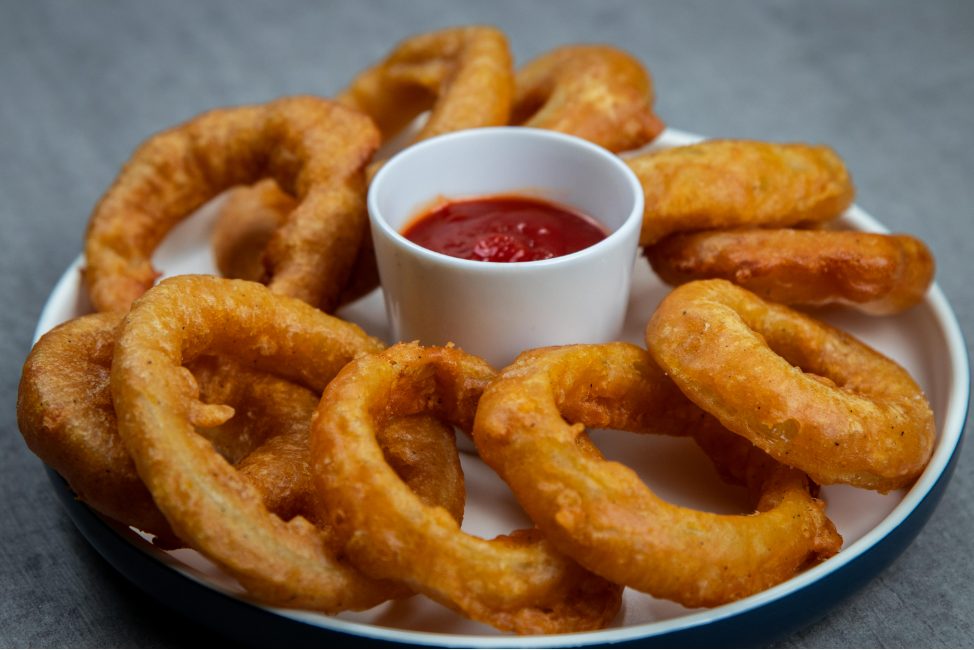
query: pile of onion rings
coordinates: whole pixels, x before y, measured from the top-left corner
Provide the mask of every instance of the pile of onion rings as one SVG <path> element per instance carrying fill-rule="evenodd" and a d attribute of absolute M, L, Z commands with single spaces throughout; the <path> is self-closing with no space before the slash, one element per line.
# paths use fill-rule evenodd
<path fill-rule="evenodd" d="M 842 304 L 876 316 L 896 313 L 920 303 L 934 276 L 934 260 L 924 243 L 910 236 L 828 231 L 821 229 L 851 205 L 855 190 L 842 160 L 829 147 L 798 144 L 785 145 L 748 141 L 714 140 L 643 154 L 627 161 L 643 185 L 646 203 L 640 241 L 655 272 L 672 286 L 699 279 L 725 279 L 758 293 L 770 300 L 787 304 L 816 306 Z"/>
<path fill-rule="evenodd" d="M 451 348 L 422 348 L 415 344 L 400 344 L 380 354 L 363 357 L 346 366 L 325 392 L 312 427 L 312 457 L 315 464 L 314 475 L 336 531 L 345 543 L 344 550 L 357 567 L 372 577 L 406 581 L 417 590 L 468 617 L 517 633 L 555 633 L 601 629 L 613 619 L 621 603 L 621 587 L 587 572 L 552 548 L 546 537 L 528 529 L 488 541 L 461 532 L 458 524 L 438 508 L 425 505 L 400 479 L 385 460 L 376 439 L 376 428 L 390 417 L 430 412 L 469 433 L 481 393 L 496 376 L 496 371 L 480 359 Z"/>
<path fill-rule="evenodd" d="M 191 547 L 211 560 L 261 602 L 334 614 L 420 593 L 471 619 L 523 635 L 601 630 L 618 614 L 624 585 L 690 607 L 713 607 L 758 593 L 839 552 L 842 542 L 819 497 L 819 485 L 842 483 L 883 493 L 907 486 L 924 470 L 936 435 L 929 403 L 905 370 L 850 336 L 782 305 L 846 305 L 874 315 L 895 313 L 919 303 L 933 279 L 930 250 L 913 237 L 826 230 L 851 203 L 855 192 L 846 166 L 828 146 L 714 140 L 628 158 L 647 198 L 640 243 L 659 277 L 678 287 L 662 302 L 646 328 L 647 350 L 621 343 L 528 350 L 502 372 L 457 349 L 384 344 L 327 313 L 370 292 L 379 282 L 365 211 L 365 192 L 384 155 L 378 150 L 426 110 L 430 114 L 410 142 L 462 129 L 506 124 L 562 131 L 618 152 L 640 148 L 665 128 L 653 110 L 653 82 L 640 61 L 613 47 L 578 45 L 557 48 L 514 70 L 506 36 L 492 27 L 470 26 L 412 36 L 355 78 L 333 101 L 307 95 L 209 112 L 151 138 L 137 150 L 95 208 L 86 235 L 86 286 L 99 314 L 79 317 L 42 336 L 26 360 L 18 394 L 18 425 L 30 449 L 65 477 L 80 499 L 108 517 L 153 535 L 160 548 Z M 626 466 L 604 460 L 585 427 L 694 438 L 726 483 L 748 487 L 754 513 L 715 516 L 660 501 Z M 537 527 L 487 541 L 461 532 L 466 494 L 453 428 L 472 437 L 483 460 L 504 480 Z M 149 259 L 166 233 L 192 211 L 229 188 L 211 241 L 218 269 L 229 278 L 182 276 L 159 283 Z"/>
<path fill-rule="evenodd" d="M 379 144 L 379 134 L 369 118 L 328 100 L 306 96 L 279 99 L 264 105 L 214 110 L 152 137 L 140 146 L 94 209 L 86 234 L 85 255 L 87 264 L 85 277 L 92 302 L 99 311 L 125 311 L 159 276 L 149 262 L 152 251 L 173 226 L 225 189 L 272 176 L 285 191 L 297 197 L 299 203 L 269 240 L 264 255 L 267 282 L 275 293 L 296 297 L 327 311 L 334 309 L 340 293 L 347 283 L 366 223 L 363 167 Z"/>
<path fill-rule="evenodd" d="M 525 352 L 486 389 L 477 413 L 473 437 L 483 460 L 505 480 L 529 515 L 557 548 L 597 574 L 660 598 L 672 599 L 688 607 L 715 606 L 751 595 L 792 577 L 799 566 L 835 555 L 842 541 L 824 514 L 824 504 L 812 496 L 811 481 L 802 473 L 753 453 L 741 468 L 754 474 L 756 514 L 749 517 L 714 515 L 669 505 L 659 499 L 625 466 L 604 460 L 588 440 L 584 427 L 605 427 L 644 433 L 665 433 L 706 431 L 718 436 L 721 429 L 690 405 L 643 349 L 619 343 L 600 346 L 567 346 Z"/>
<path fill-rule="evenodd" d="M 297 300 L 275 295 L 259 284 L 197 276 L 182 276 L 164 281 L 141 297 L 119 327 L 112 366 L 111 392 L 118 419 L 118 433 L 155 502 L 180 539 L 218 564 L 257 598 L 265 602 L 335 613 L 348 609 L 367 609 L 387 599 L 411 593 L 404 585 L 367 579 L 344 561 L 330 528 L 316 528 L 300 515 L 286 521 L 271 513 L 256 488 L 194 431 L 196 426 L 215 426 L 228 419 L 227 406 L 201 403 L 195 380 L 182 364 L 204 355 L 228 355 L 255 369 L 273 373 L 320 392 L 341 368 L 357 354 L 381 350 L 382 345 L 362 333 L 356 326 L 334 319 Z M 412 467 L 414 472 L 429 472 L 422 482 L 441 481 L 460 473 L 439 471 L 441 463 L 458 463 L 451 430 L 441 428 L 440 443 L 428 438 L 424 444 L 440 444 L 440 454 L 415 454 L 425 461 Z M 294 441 L 267 451 L 293 457 L 286 447 L 300 446 Z M 196 486 L 190 499 L 185 490 L 189 485 Z"/>
<path fill-rule="evenodd" d="M 118 436 L 116 416 L 108 383 L 120 314 L 104 313 L 77 318 L 53 329 L 39 340 L 26 361 L 18 397 L 18 425 L 31 450 L 65 477 L 80 499 L 107 516 L 156 536 L 158 543 L 167 546 L 182 546 L 136 473 L 135 466 Z M 310 483 L 309 424 L 321 394 L 226 356 L 201 356 L 186 365 L 199 388 L 200 402 L 229 406 L 234 416 L 219 425 L 196 427 L 195 432 L 208 441 L 219 455 L 232 465 L 257 489 L 268 509 L 286 521 L 298 515 L 318 524 L 317 496 Z M 421 435 L 431 428 L 439 440 L 452 441 L 453 431 L 432 417 L 393 418 L 379 432 L 384 452 L 401 460 L 396 469 L 409 475 L 408 484 L 419 494 L 446 508 L 460 521 L 463 510 L 463 479 L 458 467 L 432 474 Z M 364 350 L 377 349 L 373 340 L 363 338 Z"/>

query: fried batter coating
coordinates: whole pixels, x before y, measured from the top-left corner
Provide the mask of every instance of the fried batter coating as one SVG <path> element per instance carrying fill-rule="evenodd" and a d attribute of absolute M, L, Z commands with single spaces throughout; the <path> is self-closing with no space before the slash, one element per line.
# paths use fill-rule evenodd
<path fill-rule="evenodd" d="M 265 272 L 262 260 L 262 254 L 272 235 L 298 205 L 297 200 L 282 191 L 274 179 L 266 178 L 251 186 L 242 186 L 230 190 L 217 218 L 211 240 L 215 264 L 222 277 L 259 282 Z"/>
<path fill-rule="evenodd" d="M 79 317 L 52 329 L 37 342 L 25 364 L 18 395 L 18 425 L 30 449 L 65 478 L 80 499 L 102 514 L 157 536 L 170 546 L 181 545 L 136 473 L 135 466 L 119 439 L 108 378 L 114 350 L 115 332 L 122 315 L 113 312 Z M 248 367 L 228 358 L 200 357 L 188 366 L 199 386 L 201 401 L 231 406 L 235 416 L 218 427 L 196 429 L 233 465 L 270 437 L 303 428 L 305 435 L 319 396 L 304 388 Z"/>
<path fill-rule="evenodd" d="M 511 58 L 506 38 L 501 31 L 489 27 L 463 27 L 416 35 L 401 42 L 385 60 L 360 73 L 335 101 L 368 115 L 380 128 L 383 141 L 391 138 L 423 111 L 432 109 L 431 117 L 411 142 L 462 129 L 505 125 L 509 118 L 514 84 Z M 224 277 L 258 281 L 266 277 L 262 255 L 267 243 L 297 204 L 274 183 L 266 182 L 252 188 L 235 188 L 222 209 L 212 241 L 218 269 Z M 364 296 L 380 284 L 368 223 L 363 219 L 358 237 L 361 241 L 351 274 L 343 275 L 347 283 L 337 300 L 319 305 L 326 311 Z M 369 165 L 368 179 L 376 172 L 382 161 Z"/>
<path fill-rule="evenodd" d="M 211 240 L 216 267 L 224 278 L 260 281 L 265 273 L 262 255 L 276 229 L 285 223 L 288 215 L 299 205 L 295 199 L 281 190 L 274 179 L 269 178 L 252 185 L 233 188 L 219 212 Z M 380 284 L 370 229 L 366 226 L 351 272 L 351 277 L 339 297 L 337 307 L 352 302 L 369 293 Z"/>
<path fill-rule="evenodd" d="M 317 529 L 301 516 L 285 522 L 268 511 L 259 492 L 202 438 L 196 434 L 194 425 L 214 426 L 227 419 L 224 406 L 201 403 L 197 383 L 182 365 L 202 355 L 232 355 L 249 367 L 273 373 L 319 392 L 354 355 L 381 351 L 384 346 L 354 325 L 329 317 L 303 302 L 271 293 L 264 285 L 204 276 L 181 276 L 164 281 L 141 296 L 119 326 L 111 375 L 111 386 L 120 437 L 135 462 L 140 477 L 179 538 L 215 562 L 259 600 L 274 604 L 330 612 L 369 608 L 382 601 L 410 593 L 401 584 L 365 578 L 336 556 L 330 531 Z"/>
<path fill-rule="evenodd" d="M 615 152 L 635 149 L 652 140 L 664 130 L 665 125 L 652 110 L 654 96 L 651 78 L 640 62 L 622 50 L 608 46 L 573 45 L 558 48 L 531 61 L 517 71 L 511 124 L 553 130 L 581 137 Z"/>
<path fill-rule="evenodd" d="M 120 314 L 104 313 L 77 318 L 52 330 L 38 341 L 26 363 L 18 398 L 18 423 L 29 448 L 67 480 L 79 498 L 100 513 L 154 535 L 168 548 L 182 546 L 136 473 L 135 465 L 118 436 L 108 377 Z M 300 515 L 322 528 L 329 525 L 319 517 L 321 509 L 311 481 L 309 459 L 310 421 L 321 395 L 271 374 L 249 368 L 230 357 L 202 356 L 187 366 L 199 385 L 201 402 L 228 405 L 234 409 L 234 416 L 221 426 L 196 430 L 258 490 L 268 510 L 286 521 Z M 381 446 L 404 481 L 427 503 L 444 506 L 458 521 L 463 521 L 464 483 L 458 460 L 429 462 L 432 455 L 455 452 L 454 430 L 430 415 L 391 419 L 378 433 Z"/>
<path fill-rule="evenodd" d="M 539 531 L 520 531 L 487 542 L 462 532 L 456 522 L 442 509 L 429 507 L 403 485 L 384 458 L 376 440 L 376 426 L 391 416 L 430 412 L 469 432 L 479 397 L 496 373 L 485 361 L 452 348 L 424 348 L 414 344 L 399 344 L 380 354 L 361 357 L 346 366 L 326 389 L 312 425 L 312 455 L 318 489 L 327 501 L 332 522 L 344 542 L 344 551 L 359 570 L 373 577 L 404 580 L 420 592 L 467 617 L 519 634 L 560 633 L 604 628 L 621 605 L 621 588 L 588 572 L 555 550 Z"/>
<path fill-rule="evenodd" d="M 725 427 L 744 437 L 777 460 L 801 470 L 821 485 L 842 483 L 885 493 L 909 484 L 922 472 L 931 456 L 936 435 L 932 411 L 921 390 L 902 367 L 847 334 L 789 308 L 764 301 L 752 293 L 721 279 L 688 283 L 674 290 L 660 305 L 647 326 L 646 341 L 651 354 L 684 393 L 700 407 L 716 416 Z"/>
<path fill-rule="evenodd" d="M 392 418 L 379 429 L 377 438 L 387 461 L 397 474 L 427 506 L 445 508 L 458 524 L 462 523 L 465 500 L 464 478 L 459 462 L 453 428 L 426 413 L 412 416 Z M 266 508 L 287 522 L 300 515 L 321 529 L 330 527 L 326 508 L 313 484 L 310 462 L 310 419 L 319 401 L 316 397 L 300 430 L 276 436 L 246 457 L 236 467 L 237 471 L 260 491 Z"/>
<path fill-rule="evenodd" d="M 807 476 L 772 460 L 758 450 L 730 453 L 731 445 L 716 444 L 730 435 L 682 396 L 644 349 L 623 343 L 543 348 L 523 353 L 484 392 L 476 417 L 473 436 L 482 459 L 508 483 L 521 505 L 556 547 L 599 575 L 657 597 L 673 600 L 688 607 L 715 606 L 743 598 L 791 578 L 799 568 L 836 554 L 842 541 L 824 512 L 825 504 L 811 496 L 814 488 Z M 752 484 L 757 512 L 749 516 L 717 515 L 669 505 L 654 495 L 632 470 L 619 463 L 605 461 L 585 435 L 585 426 L 614 428 L 643 433 L 703 434 L 704 450 L 723 461 L 722 474 Z M 727 463 L 740 463 L 740 469 L 728 470 Z"/>
<path fill-rule="evenodd" d="M 264 253 L 265 279 L 273 292 L 297 298 L 328 311 L 334 309 L 346 284 L 366 225 L 364 167 L 379 144 L 379 134 L 368 118 L 328 100 L 307 96 L 280 98 L 267 104 L 213 110 L 150 138 L 138 148 L 95 208 L 86 233 L 85 252 L 87 264 L 85 277 L 91 299 L 99 311 L 128 311 L 131 302 L 151 286 L 159 274 L 150 265 L 151 253 L 169 230 L 190 213 L 227 188 L 273 176 L 284 191 L 295 196 L 299 204 L 273 234 Z"/>
<path fill-rule="evenodd" d="M 377 264 L 376 253 L 370 227 L 366 226 L 363 232 L 362 240 L 352 268 L 351 277 L 339 297 L 339 306 L 353 302 L 365 296 L 381 285 Z"/>
<path fill-rule="evenodd" d="M 374 120 L 385 141 L 400 131 L 423 111 L 432 110 L 429 119 L 411 141 L 416 142 L 434 136 L 469 128 L 506 125 L 509 119 L 514 86 L 512 63 L 506 36 L 495 28 L 482 26 L 452 28 L 411 36 L 398 44 L 386 59 L 360 73 L 336 99 L 340 103 L 363 112 Z"/>
<path fill-rule="evenodd" d="M 17 405 L 18 426 L 29 449 L 43 461 L 64 477 L 78 498 L 105 515 L 176 544 L 178 540 L 139 478 L 135 466 L 117 434 L 116 418 L 109 387 L 109 376 L 114 347 L 115 328 L 123 315 L 115 313 L 103 313 L 78 318 L 58 326 L 41 337 L 26 360 L 19 385 Z"/>
<path fill-rule="evenodd" d="M 645 208 L 640 244 L 650 246 L 671 233 L 698 230 L 749 227 L 783 227 L 831 220 L 853 203 L 854 191 L 850 176 L 840 158 L 830 147 L 799 144 L 775 144 L 741 140 L 712 140 L 693 145 L 673 148 L 644 154 L 626 161 L 639 178 L 645 192 Z"/>
<path fill-rule="evenodd" d="M 809 305 L 844 304 L 868 314 L 884 315 L 897 313 L 917 304 L 923 299 L 934 275 L 934 259 L 928 248 L 916 238 L 906 235 L 888 235 L 842 231 L 811 231 L 784 229 L 761 230 L 757 229 L 674 234 L 645 249 L 645 253 L 656 273 L 668 284 L 678 285 L 695 280 L 718 278 L 730 281 L 774 302 L 785 304 Z"/>
<path fill-rule="evenodd" d="M 444 508 L 458 524 L 462 525 L 465 502 L 464 478 L 460 464 L 453 426 L 429 413 L 392 417 L 376 430 L 376 437 L 387 463 L 426 506 L 433 508 L 438 506 Z"/>

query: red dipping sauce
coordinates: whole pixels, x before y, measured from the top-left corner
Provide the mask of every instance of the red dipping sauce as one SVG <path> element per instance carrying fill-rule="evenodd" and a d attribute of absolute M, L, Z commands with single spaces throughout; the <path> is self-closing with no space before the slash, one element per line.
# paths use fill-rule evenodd
<path fill-rule="evenodd" d="M 490 262 L 525 262 L 542 260 L 568 255 L 592 246 L 611 234 L 605 226 L 593 218 L 538 199 L 514 196 L 499 196 L 455 201 L 441 205 L 413 220 L 402 232 L 405 238 L 429 250 L 457 258 Z"/>

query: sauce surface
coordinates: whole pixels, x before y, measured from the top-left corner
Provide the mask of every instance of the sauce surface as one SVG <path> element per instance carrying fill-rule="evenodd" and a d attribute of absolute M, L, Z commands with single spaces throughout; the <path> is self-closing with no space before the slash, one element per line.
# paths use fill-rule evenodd
<path fill-rule="evenodd" d="M 420 216 L 408 224 L 401 234 L 407 239 L 429 250 L 461 259 L 501 263 L 537 261 L 563 256 L 585 249 L 606 238 L 610 233 L 605 226 L 593 218 L 538 199 L 513 196 L 499 196 L 449 202 Z"/>

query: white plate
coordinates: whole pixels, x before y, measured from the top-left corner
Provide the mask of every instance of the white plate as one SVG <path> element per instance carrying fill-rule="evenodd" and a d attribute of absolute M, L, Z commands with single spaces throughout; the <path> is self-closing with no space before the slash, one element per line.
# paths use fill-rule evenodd
<path fill-rule="evenodd" d="M 822 488 L 828 514 L 845 541 L 842 551 L 836 556 L 782 584 L 744 600 L 709 610 L 692 610 L 627 589 L 622 610 L 607 630 L 577 635 L 515 638 L 464 618 L 421 596 L 378 606 L 372 610 L 329 617 L 311 612 L 271 608 L 249 602 L 238 584 L 193 550 L 162 553 L 129 530 L 116 528 L 120 544 L 131 544 L 190 580 L 276 615 L 283 625 L 292 620 L 327 630 L 405 644 L 502 647 L 517 646 L 537 647 L 615 643 L 668 635 L 725 622 L 812 592 L 808 588 L 843 571 L 851 584 L 872 578 L 904 549 L 928 518 L 952 471 L 950 462 L 960 442 L 969 398 L 969 374 L 966 350 L 955 316 L 939 288 L 935 284 L 922 304 L 893 317 L 875 318 L 849 310 L 824 310 L 816 314 L 824 320 L 847 331 L 904 366 L 925 391 L 935 413 L 939 441 L 927 470 L 912 488 L 885 495 L 840 485 Z M 593 439 L 609 459 L 626 461 L 659 496 L 678 505 L 721 513 L 748 512 L 749 504 L 745 489 L 723 485 L 705 455 L 689 440 L 594 431 Z M 462 530 L 487 538 L 532 525 L 505 485 L 473 454 L 461 454 L 469 495 Z M 153 263 L 166 277 L 188 273 L 216 273 L 208 244 L 219 198 L 173 230 L 153 256 Z M 644 346 L 643 330 L 658 303 L 670 291 L 651 272 L 644 258 L 637 260 L 623 340 Z M 49 298 L 36 328 L 35 339 L 57 324 L 92 310 L 80 282 L 81 257 L 66 270 Z M 337 313 L 391 344 L 380 289 Z M 887 232 L 880 223 L 854 205 L 841 219 L 844 227 L 873 232 Z M 668 128 L 647 150 L 698 142 L 700 137 Z M 817 594 L 817 616 L 851 593 L 839 589 L 824 603 Z M 897 543 L 881 543 L 896 530 Z M 793 628 L 779 625 L 779 634 Z M 738 637 L 735 644 L 748 642 Z"/>

